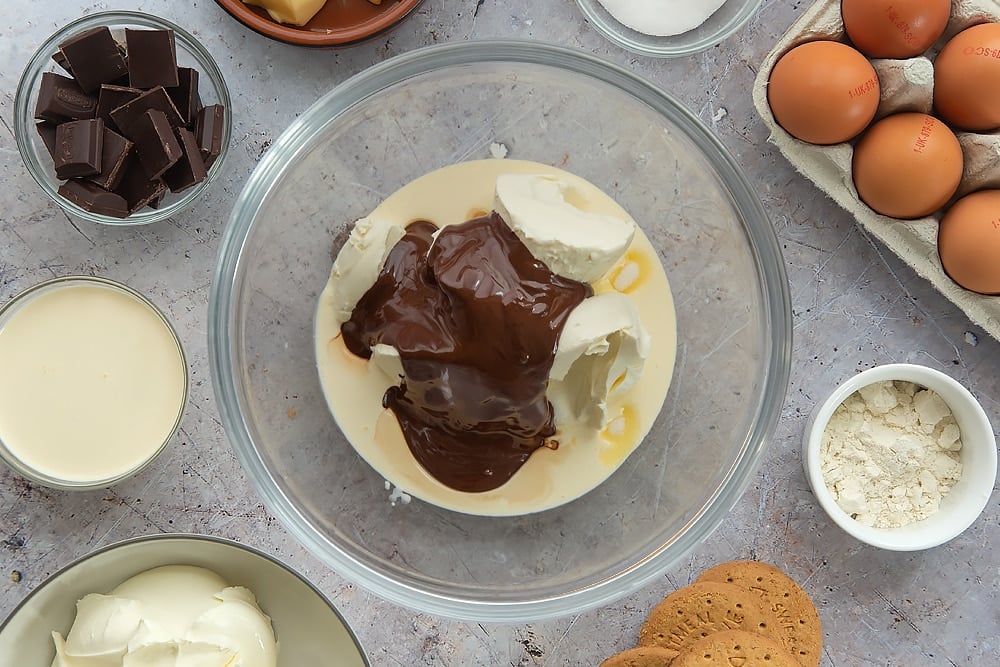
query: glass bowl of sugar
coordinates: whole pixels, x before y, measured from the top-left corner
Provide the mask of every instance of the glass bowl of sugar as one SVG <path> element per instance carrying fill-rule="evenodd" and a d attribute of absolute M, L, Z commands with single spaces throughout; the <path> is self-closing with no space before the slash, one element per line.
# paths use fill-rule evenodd
<path fill-rule="evenodd" d="M 988 418 L 974 395 L 952 377 L 934 369 L 914 364 L 890 364 L 869 369 L 845 381 L 813 411 L 804 433 L 802 457 L 807 479 L 819 503 L 834 522 L 854 538 L 880 548 L 896 551 L 913 551 L 931 548 L 952 540 L 966 530 L 980 515 L 992 494 L 997 472 L 996 438 Z"/>
<path fill-rule="evenodd" d="M 763 0 L 577 0 L 578 6 L 594 28 L 610 41 L 627 50 L 640 55 L 663 58 L 688 56 L 708 49 L 720 43 L 742 28 L 758 12 Z"/>

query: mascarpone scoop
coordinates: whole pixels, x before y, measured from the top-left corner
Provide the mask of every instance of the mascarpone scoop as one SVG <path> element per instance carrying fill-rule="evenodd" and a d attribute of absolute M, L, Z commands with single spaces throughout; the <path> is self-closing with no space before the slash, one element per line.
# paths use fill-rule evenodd
<path fill-rule="evenodd" d="M 58 632 L 51 633 L 57 653 L 51 667 L 277 667 L 277 647 L 270 618 L 261 611 L 252 592 L 243 587 L 231 587 L 216 573 L 200 567 L 180 565 L 153 568 L 131 578 L 108 594 L 88 594 L 78 602 L 76 620 L 65 638 Z"/>

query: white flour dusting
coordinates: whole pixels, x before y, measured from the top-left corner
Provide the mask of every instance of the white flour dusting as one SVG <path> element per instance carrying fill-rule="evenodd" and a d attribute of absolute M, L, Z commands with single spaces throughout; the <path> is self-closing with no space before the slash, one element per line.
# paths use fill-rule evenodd
<path fill-rule="evenodd" d="M 909 382 L 885 381 L 870 385 L 851 395 L 834 412 L 824 433 L 820 451 L 822 472 L 827 487 L 841 508 L 862 524 L 882 528 L 900 527 L 928 517 L 938 509 L 942 499 L 961 476 L 962 468 L 958 453 L 962 446 L 959 428 L 949 407 L 936 393 Z"/>
<path fill-rule="evenodd" d="M 681 34 L 694 29 L 701 25 L 725 4 L 726 0 L 598 0 L 617 21 L 634 30 L 651 36 L 668 36 Z"/>

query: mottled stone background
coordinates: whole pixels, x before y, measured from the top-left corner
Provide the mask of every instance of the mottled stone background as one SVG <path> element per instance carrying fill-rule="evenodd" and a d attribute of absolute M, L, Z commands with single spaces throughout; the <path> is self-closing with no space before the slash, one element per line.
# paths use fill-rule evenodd
<path fill-rule="evenodd" d="M 632 56 L 600 38 L 571 1 L 429 0 L 398 29 L 378 41 L 340 51 L 307 51 L 269 41 L 235 23 L 215 3 L 146 0 L 129 7 L 167 17 L 192 30 L 216 57 L 230 85 L 236 108 L 234 142 L 224 174 L 200 203 L 184 215 L 150 227 L 114 230 L 71 220 L 45 199 L 22 165 L 13 139 L 13 99 L 21 70 L 38 42 L 79 14 L 122 7 L 123 3 L 11 0 L 0 33 L 0 302 L 40 280 L 69 273 L 99 274 L 128 283 L 156 301 L 176 323 L 188 355 L 192 388 L 182 428 L 163 456 L 139 476 L 110 490 L 70 495 L 33 486 L 6 470 L 0 473 L 0 614 L 5 615 L 50 573 L 96 547 L 147 533 L 187 531 L 219 535 L 259 546 L 298 569 L 327 593 L 357 631 L 374 665 L 590 665 L 634 643 L 645 613 L 667 592 L 689 582 L 709 565 L 736 557 L 774 562 L 800 581 L 815 600 L 826 628 L 823 667 L 859 665 L 993 665 L 1000 648 L 1000 558 L 992 548 L 1000 535 L 1000 510 L 995 492 L 983 516 L 963 536 L 937 549 L 913 554 L 881 552 L 848 538 L 824 515 L 809 490 L 800 466 L 799 444 L 807 414 L 837 382 L 864 368 L 887 362 L 915 362 L 938 368 L 962 382 L 978 396 L 995 425 L 1000 419 L 1000 347 L 896 257 L 862 234 L 852 219 L 791 168 L 771 146 L 749 99 L 757 64 L 808 3 L 795 0 L 770 0 L 738 35 L 699 56 L 663 61 Z M 209 375 L 206 348 L 207 297 L 222 228 L 244 180 L 286 125 L 329 88 L 372 63 L 426 44 L 492 37 L 537 39 L 579 48 L 624 66 L 664 87 L 700 116 L 736 156 L 769 212 L 783 249 L 792 289 L 795 347 L 788 395 L 777 433 L 750 488 L 729 517 L 703 546 L 644 590 L 605 607 L 550 622 L 505 626 L 445 621 L 397 608 L 350 584 L 300 548 L 262 506 L 234 458 L 220 424 Z"/>

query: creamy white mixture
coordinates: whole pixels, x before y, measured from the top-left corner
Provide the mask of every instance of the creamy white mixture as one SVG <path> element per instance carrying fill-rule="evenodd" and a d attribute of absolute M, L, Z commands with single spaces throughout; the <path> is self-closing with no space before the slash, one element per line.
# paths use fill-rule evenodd
<path fill-rule="evenodd" d="M 12 455 L 29 468 L 56 479 L 72 482 L 102 481 L 130 472 L 148 460 L 172 433 L 182 409 L 185 395 L 186 369 L 172 333 L 157 313 L 137 298 L 107 285 L 69 283 L 35 296 L 12 313 L 0 331 L 0 440 Z"/>
<path fill-rule="evenodd" d="M 908 382 L 886 381 L 870 385 L 853 394 L 835 410 L 823 435 L 820 452 L 822 471 L 826 486 L 842 509 L 862 524 L 882 528 L 900 527 L 926 518 L 938 510 L 942 499 L 961 476 L 962 468 L 958 453 L 962 446 L 960 429 L 948 405 L 934 392 Z"/>
<path fill-rule="evenodd" d="M 52 667 L 276 667 L 277 647 L 270 619 L 260 609 L 252 592 L 242 587 L 232 587 L 216 573 L 204 568 L 185 565 L 170 565 L 152 569 L 128 579 L 108 594 L 90 594 L 78 601 L 76 618 L 65 639 L 57 632 L 51 633 L 57 650 Z"/>
<path fill-rule="evenodd" d="M 392 194 L 364 220 L 353 248 L 352 270 L 339 277 L 336 265 L 318 306 L 316 330 L 317 362 L 323 391 L 334 416 L 348 440 L 369 464 L 401 491 L 440 506 L 462 512 L 486 515 L 515 515 L 544 510 L 569 501 L 596 487 L 616 470 L 647 434 L 663 403 L 671 379 L 676 348 L 676 323 L 670 288 L 655 251 L 641 231 L 637 229 L 622 258 L 594 282 L 596 307 L 580 309 L 575 328 L 572 315 L 559 343 L 562 349 L 566 339 L 578 355 L 587 353 L 587 339 L 594 340 L 595 322 L 616 334 L 600 341 L 616 346 L 607 356 L 608 376 L 618 380 L 620 370 L 613 362 L 629 357 L 629 346 L 646 347 L 641 376 L 629 378 L 599 406 L 592 403 L 595 395 L 603 399 L 611 387 L 582 386 L 569 371 L 562 380 L 550 380 L 549 395 L 555 409 L 558 449 L 539 448 L 509 482 L 494 491 L 472 494 L 449 489 L 425 472 L 410 454 L 394 414 L 380 405 L 385 389 L 399 381 L 391 351 L 375 350 L 371 362 L 355 357 L 345 347 L 338 329 L 358 298 L 343 299 L 343 281 L 360 281 L 348 291 L 363 293 L 370 286 L 381 265 L 382 253 L 366 253 L 365 248 L 392 246 L 401 226 L 422 218 L 440 225 L 457 224 L 492 210 L 498 177 L 507 173 L 553 177 L 568 184 L 563 195 L 592 213 L 631 220 L 616 202 L 587 181 L 562 170 L 532 161 L 484 160 L 457 164 L 425 175 Z M 649 336 L 631 335 L 634 312 L 639 314 Z M 555 385 L 562 381 L 568 386 L 561 393 Z"/>
<path fill-rule="evenodd" d="M 612 16 L 622 24 L 638 32 L 654 36 L 667 36 L 678 35 L 692 30 L 700 26 L 725 4 L 726 0 L 598 0 Z"/>

